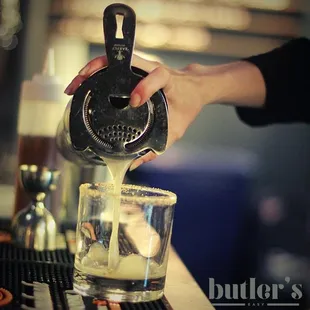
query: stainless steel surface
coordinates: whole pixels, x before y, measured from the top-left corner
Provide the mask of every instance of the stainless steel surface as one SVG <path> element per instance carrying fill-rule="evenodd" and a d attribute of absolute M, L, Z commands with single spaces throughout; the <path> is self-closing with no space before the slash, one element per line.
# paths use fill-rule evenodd
<path fill-rule="evenodd" d="M 163 92 L 159 91 L 154 94 L 147 103 L 138 108 L 134 108 L 129 105 L 130 94 L 136 86 L 148 73 L 130 65 L 134 46 L 136 21 L 135 13 L 130 7 L 120 4 L 109 5 L 105 10 L 103 19 L 106 53 L 109 65 L 93 74 L 80 85 L 66 109 L 62 120 L 59 125 L 57 133 L 57 144 L 61 154 L 68 160 L 80 164 L 105 165 L 103 158 L 123 158 L 133 159 L 151 151 L 160 154 L 166 149 L 168 130 L 168 112 L 167 103 Z M 123 16 L 123 22 L 120 26 L 116 20 L 119 15 Z M 118 35 L 120 30 L 123 35 L 121 39 Z"/>
<path fill-rule="evenodd" d="M 60 173 L 58 170 L 52 170 L 45 167 L 40 167 L 33 165 L 20 165 L 20 180 L 24 190 L 28 193 L 32 200 L 29 206 L 27 206 L 15 215 L 12 222 L 12 233 L 13 241 L 16 245 L 27 248 L 31 248 L 39 251 L 46 250 L 56 250 L 56 242 L 57 228 L 56 223 L 52 215 L 45 207 L 43 202 L 46 196 L 51 190 L 55 190 Z"/>

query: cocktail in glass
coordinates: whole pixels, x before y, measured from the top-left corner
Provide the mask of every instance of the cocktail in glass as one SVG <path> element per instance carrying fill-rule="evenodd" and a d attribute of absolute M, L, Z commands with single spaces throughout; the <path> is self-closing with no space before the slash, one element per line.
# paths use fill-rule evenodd
<path fill-rule="evenodd" d="M 84 184 L 80 186 L 79 210 L 77 228 L 77 247 L 75 259 L 74 278 L 74 288 L 78 293 L 100 299 L 112 300 L 118 302 L 126 301 L 131 302 L 144 302 L 158 299 L 163 297 L 168 259 L 176 195 L 168 191 L 131 185 L 123 185 L 121 195 L 115 195 L 112 183 L 102 183 L 98 184 Z"/>

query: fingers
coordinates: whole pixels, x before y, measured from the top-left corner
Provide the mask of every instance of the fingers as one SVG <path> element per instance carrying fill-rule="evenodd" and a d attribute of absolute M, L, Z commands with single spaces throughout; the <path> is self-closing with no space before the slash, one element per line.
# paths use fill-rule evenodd
<path fill-rule="evenodd" d="M 170 73 L 165 67 L 159 66 L 154 70 L 146 77 L 141 81 L 139 83 L 133 91 L 131 97 L 130 104 L 134 107 L 138 107 L 143 104 L 156 92 L 161 89 L 168 91 L 170 86 L 169 83 L 170 77 Z"/>
<path fill-rule="evenodd" d="M 151 151 L 149 152 L 143 156 L 135 160 L 132 164 L 129 169 L 129 171 L 133 171 L 134 170 L 143 164 L 151 161 L 155 159 L 156 159 L 157 155 Z M 167 149 L 176 141 L 178 140 L 178 137 L 176 133 L 175 132 L 168 129 L 168 133 L 170 130 L 170 135 L 169 133 L 168 138 L 166 148 Z M 169 121 L 168 122 L 169 124 Z"/>
<path fill-rule="evenodd" d="M 136 55 L 133 55 L 132 63 L 132 66 L 139 68 L 149 73 L 150 72 L 159 67 L 163 65 L 162 64 L 158 62 L 154 61 L 150 61 Z"/>
<path fill-rule="evenodd" d="M 88 78 L 90 75 L 103 67 L 107 65 L 107 60 L 106 56 L 100 56 L 90 61 L 85 67 L 81 69 L 79 73 L 71 82 L 67 87 L 64 92 L 68 95 L 72 95 L 84 80 Z"/>
<path fill-rule="evenodd" d="M 135 160 L 132 164 L 129 169 L 129 171 L 133 171 L 134 170 L 143 164 L 151 161 L 155 159 L 156 159 L 157 155 L 151 151 L 149 152 L 143 156 Z M 168 139 L 166 149 L 168 149 L 173 143 L 173 142 L 177 140 L 173 135 L 173 132 L 172 135 L 168 135 Z"/>
<path fill-rule="evenodd" d="M 107 58 L 106 56 L 100 56 L 96 58 L 95 58 L 92 60 L 85 66 L 79 71 L 79 75 L 85 76 L 87 77 L 90 75 L 103 67 L 107 66 L 108 63 Z"/>
<path fill-rule="evenodd" d="M 66 93 L 64 94 L 70 95 L 74 94 L 74 93 L 76 90 L 87 77 L 86 76 L 78 75 L 71 81 L 71 82 L 67 87 L 64 92 Z"/>
<path fill-rule="evenodd" d="M 72 95 L 84 80 L 90 76 L 92 74 L 102 68 L 108 65 L 108 61 L 106 56 L 101 56 L 92 60 L 83 68 L 79 71 L 79 73 L 72 81 L 67 87 L 64 92 L 68 95 Z M 132 65 L 141 69 L 147 72 L 150 72 L 161 65 L 160 63 L 146 60 L 138 56 L 134 55 L 132 61 Z"/>
<path fill-rule="evenodd" d="M 134 170 L 143 164 L 153 160 L 157 157 L 157 155 L 151 151 L 149 152 L 143 156 L 135 160 L 131 166 L 130 165 L 129 171 L 133 171 Z"/>

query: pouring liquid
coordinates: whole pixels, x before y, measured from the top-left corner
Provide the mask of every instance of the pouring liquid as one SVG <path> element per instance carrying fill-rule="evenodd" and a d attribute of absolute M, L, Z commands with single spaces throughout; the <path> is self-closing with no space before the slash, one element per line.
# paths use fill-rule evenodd
<path fill-rule="evenodd" d="M 121 199 L 121 187 L 126 173 L 128 169 L 132 162 L 132 160 L 123 160 L 107 159 L 105 158 L 104 160 L 106 163 L 111 175 L 114 186 L 114 195 L 113 199 L 108 203 L 111 203 L 111 210 L 113 210 L 112 223 L 112 231 L 110 239 L 108 255 L 108 267 L 109 273 L 116 269 L 119 263 L 119 251 L 118 236 L 120 216 L 121 210 L 120 211 Z"/>
<path fill-rule="evenodd" d="M 159 235 L 153 227 L 144 219 L 144 215 L 140 210 L 136 210 L 134 216 L 127 218 L 125 232 L 129 241 L 135 245 L 140 254 L 134 254 L 124 257 L 120 256 L 118 235 L 119 231 L 120 219 L 124 218 L 121 208 L 121 194 L 122 184 L 126 173 L 133 160 L 121 160 L 109 159 L 103 158 L 111 174 L 113 186 L 113 195 L 107 202 L 103 217 L 105 221 L 111 221 L 112 226 L 112 230 L 109 242 L 109 248 L 107 249 L 97 242 L 92 245 L 89 250 L 87 255 L 80 261 L 75 262 L 76 267 L 90 275 L 119 279 L 137 279 L 141 280 L 149 277 L 156 278 L 164 277 L 167 260 L 161 265 L 150 259 L 157 254 L 160 248 L 161 241 Z M 92 239 L 97 240 L 94 234 Z"/>
<path fill-rule="evenodd" d="M 91 245 L 86 255 L 82 257 L 76 256 L 75 263 L 75 273 L 74 288 L 79 293 L 117 301 L 128 300 L 136 301 L 151 300 L 162 298 L 168 258 L 168 250 L 166 250 L 163 261 L 159 263 L 152 258 L 158 253 L 161 243 L 160 236 L 156 231 L 144 217 L 144 214 L 139 207 L 131 206 L 133 212 L 128 218 L 121 208 L 121 194 L 122 184 L 127 171 L 133 160 L 118 160 L 104 159 L 111 174 L 113 185 L 113 195 L 107 202 L 106 208 L 103 215 L 103 221 L 111 221 L 112 225 L 112 232 L 110 237 L 108 249 L 98 240 Z M 125 256 L 120 255 L 118 238 L 120 221 L 124 222 L 124 219 L 126 223 L 124 232 L 129 241 L 136 246 L 138 253 L 132 254 Z M 149 297 L 141 299 L 141 291 Z M 96 240 L 95 234 L 92 239 Z"/>

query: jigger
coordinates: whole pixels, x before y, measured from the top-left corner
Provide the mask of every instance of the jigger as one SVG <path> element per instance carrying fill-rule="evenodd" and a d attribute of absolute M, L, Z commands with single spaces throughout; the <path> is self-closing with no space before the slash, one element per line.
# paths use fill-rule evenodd
<path fill-rule="evenodd" d="M 56 242 L 57 226 L 52 214 L 45 208 L 44 199 L 49 192 L 56 189 L 56 185 L 58 181 L 60 173 L 58 170 L 53 170 L 46 167 L 39 167 L 35 165 L 21 165 L 19 169 L 21 184 L 32 200 L 30 204 L 15 215 L 12 222 L 12 237 L 13 241 L 17 246 L 34 249 L 38 251 L 47 250 L 56 250 Z"/>

